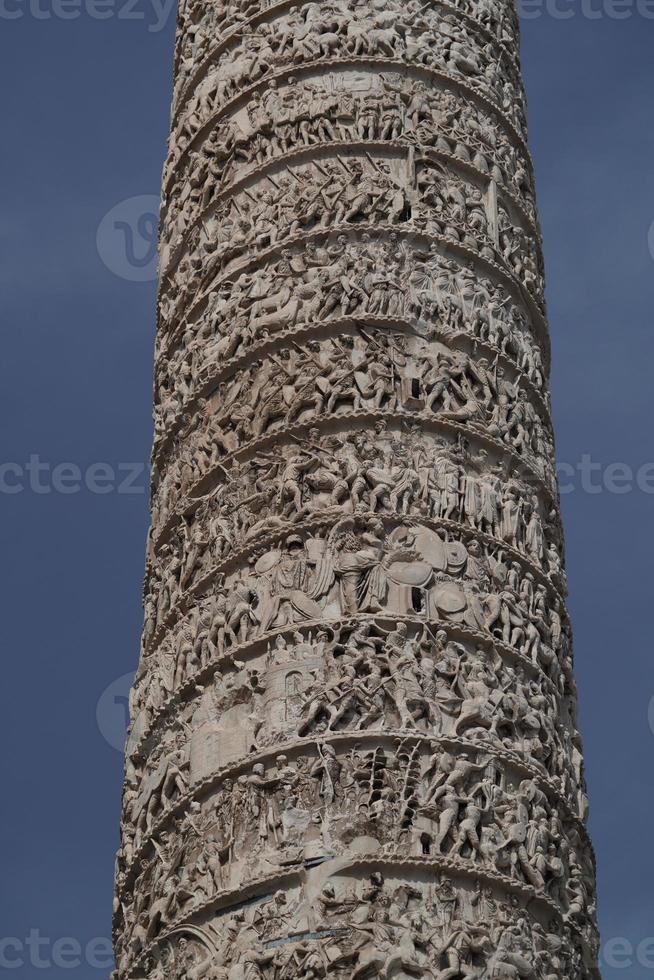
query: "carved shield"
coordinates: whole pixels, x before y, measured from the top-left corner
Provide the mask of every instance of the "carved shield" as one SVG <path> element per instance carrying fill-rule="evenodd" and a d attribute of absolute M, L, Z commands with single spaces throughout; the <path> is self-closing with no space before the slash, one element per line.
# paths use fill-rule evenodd
<path fill-rule="evenodd" d="M 370 397 L 373 393 L 370 382 L 370 378 L 368 374 L 360 371 L 355 371 L 354 376 L 356 383 L 356 385 L 363 397 Z"/>
<path fill-rule="evenodd" d="M 294 609 L 304 617 L 310 619 L 319 619 L 322 614 L 322 610 L 319 604 L 302 592 L 297 590 L 290 593 L 289 598 Z"/>
<path fill-rule="evenodd" d="M 398 585 L 404 585 L 418 588 L 426 586 L 432 576 L 433 570 L 432 566 L 424 562 L 408 562 L 398 561 L 391 563 L 386 570 L 386 574 L 390 581 Z"/>
<path fill-rule="evenodd" d="M 467 603 L 465 595 L 461 587 L 454 583 L 440 583 L 431 590 L 432 600 L 438 610 L 448 615 L 452 615 L 462 613 L 466 608 Z"/>
<path fill-rule="evenodd" d="M 256 563 L 254 567 L 257 574 L 261 575 L 265 574 L 274 568 L 278 564 L 281 559 L 281 551 L 275 550 L 263 555 Z"/>
<path fill-rule="evenodd" d="M 462 570 L 466 563 L 468 556 L 467 550 L 465 546 L 462 542 L 450 542 L 445 545 L 447 556 L 447 560 L 448 570 L 452 572 L 458 572 Z"/>
<path fill-rule="evenodd" d="M 446 546 L 438 534 L 434 531 L 426 527 L 421 527 L 415 532 L 414 541 L 414 545 L 416 549 L 421 555 L 424 561 L 428 563 L 435 571 L 445 571 L 448 565 L 448 552 Z"/>

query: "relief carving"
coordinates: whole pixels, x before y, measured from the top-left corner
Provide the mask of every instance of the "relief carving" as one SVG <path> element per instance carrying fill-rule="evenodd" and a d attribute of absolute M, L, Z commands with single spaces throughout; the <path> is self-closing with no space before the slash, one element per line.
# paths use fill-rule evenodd
<path fill-rule="evenodd" d="M 499 0 L 358 0 L 321 3 L 194 0 L 179 4 L 172 125 L 162 195 L 152 483 L 141 656 L 131 695 L 114 912 L 117 980 L 515 980 L 598 980 L 594 855 L 585 826 L 587 807 L 548 390 L 549 355 L 540 236 L 528 150 L 515 9 Z"/>

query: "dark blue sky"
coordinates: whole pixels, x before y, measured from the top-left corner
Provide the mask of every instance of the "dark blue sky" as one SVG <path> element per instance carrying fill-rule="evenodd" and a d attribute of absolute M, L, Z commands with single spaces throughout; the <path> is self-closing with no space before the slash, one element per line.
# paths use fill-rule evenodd
<path fill-rule="evenodd" d="M 147 508 L 143 473 L 136 480 L 137 493 L 116 492 L 128 473 L 120 465 L 144 463 L 149 454 L 155 283 L 127 281 L 111 273 L 98 256 L 95 237 L 103 215 L 125 198 L 157 194 L 168 128 L 173 21 L 156 31 L 160 16 L 150 0 L 139 0 L 125 20 L 125 0 L 106 0 L 104 21 L 89 0 L 57 0 L 57 11 L 77 19 L 56 18 L 44 0 L 1 0 L 0 10 L 0 97 L 3 151 L 0 155 L 0 308 L 4 325 L 1 397 L 5 423 L 1 458 L 3 643 L 2 864 L 3 911 L 0 930 L 0 970 L 27 979 L 108 976 L 102 957 L 83 950 L 79 967 L 74 946 L 54 945 L 69 936 L 83 947 L 92 939 L 109 936 L 114 852 L 117 845 L 122 762 L 99 728 L 117 739 L 122 706 L 109 695 L 95 718 L 98 701 L 106 687 L 136 666 L 141 620 L 140 600 Z M 553 352 L 553 399 L 559 459 L 566 464 L 564 504 L 576 661 L 599 873 L 600 919 L 611 965 L 603 966 L 605 979 L 654 977 L 654 927 L 651 896 L 654 735 L 647 718 L 654 687 L 651 638 L 654 472 L 652 447 L 653 274 L 648 234 L 654 220 L 654 20 L 626 0 L 621 21 L 608 0 L 593 0 L 594 20 L 574 4 L 569 20 L 547 13 L 523 23 L 523 58 L 545 245 Z M 100 487 L 97 462 L 115 470 L 112 492 L 59 492 L 76 486 L 77 474 L 53 467 L 71 462 Z M 624 482 L 613 463 L 626 463 L 633 472 L 632 490 L 615 492 Z"/>

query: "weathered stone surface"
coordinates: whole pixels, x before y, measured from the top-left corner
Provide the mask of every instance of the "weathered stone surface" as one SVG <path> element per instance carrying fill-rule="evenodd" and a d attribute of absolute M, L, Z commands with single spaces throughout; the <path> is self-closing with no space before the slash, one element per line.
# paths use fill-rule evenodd
<path fill-rule="evenodd" d="M 526 132 L 515 10 L 505 0 L 371 0 L 261 3 L 201 1 L 180 8 L 170 151 L 164 172 L 152 494 L 141 662 L 133 689 L 115 909 L 117 977 L 186 980 L 362 980 L 581 979 L 598 977 L 593 854 L 585 827 L 587 807 L 580 745 L 548 389 L 548 351 L 540 242 Z"/>

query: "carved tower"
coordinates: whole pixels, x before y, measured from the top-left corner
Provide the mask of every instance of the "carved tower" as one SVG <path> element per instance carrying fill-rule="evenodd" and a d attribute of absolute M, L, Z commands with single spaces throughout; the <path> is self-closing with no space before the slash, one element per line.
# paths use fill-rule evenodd
<path fill-rule="evenodd" d="M 152 492 L 142 655 L 132 696 L 114 925 L 119 980 L 320 980 L 587 979 L 598 975 L 593 855 L 585 825 L 586 811 L 548 390 L 548 348 L 540 239 L 526 131 L 517 18 L 510 0 L 189 0 L 179 14 L 171 138 L 163 182 Z"/>

